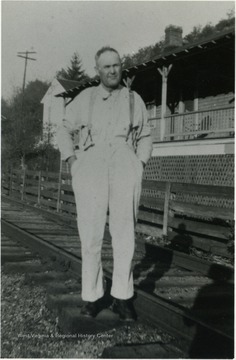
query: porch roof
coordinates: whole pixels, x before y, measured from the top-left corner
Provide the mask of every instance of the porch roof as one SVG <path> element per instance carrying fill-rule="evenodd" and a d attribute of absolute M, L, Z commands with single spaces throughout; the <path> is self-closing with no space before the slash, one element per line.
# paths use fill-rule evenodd
<path fill-rule="evenodd" d="M 170 51 L 165 51 L 157 57 L 147 62 L 142 63 L 138 65 L 123 70 L 123 78 L 126 78 L 148 70 L 149 71 L 156 70 L 157 67 L 166 66 L 180 60 L 185 61 L 188 63 L 192 61 L 192 57 L 196 57 L 206 52 L 207 52 L 219 49 L 219 48 L 234 51 L 234 47 L 235 27 L 208 38 L 202 41 L 189 44 L 175 49 Z M 77 95 L 84 89 L 89 87 L 98 85 L 100 81 L 99 78 L 91 81 L 87 81 L 55 96 L 60 97 L 73 99 Z"/>

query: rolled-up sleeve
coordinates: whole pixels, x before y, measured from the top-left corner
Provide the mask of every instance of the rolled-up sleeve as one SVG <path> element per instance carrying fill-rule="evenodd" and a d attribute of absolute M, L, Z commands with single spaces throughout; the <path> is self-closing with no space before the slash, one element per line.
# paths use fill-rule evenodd
<path fill-rule="evenodd" d="M 152 139 L 150 133 L 150 127 L 148 123 L 147 112 L 146 107 L 143 101 L 139 95 L 137 99 L 138 101 L 138 105 L 136 108 L 134 116 L 138 118 L 141 126 L 140 132 L 137 141 L 137 149 L 136 153 L 138 158 L 146 164 L 149 159 L 151 156 L 153 147 L 152 143 Z"/>

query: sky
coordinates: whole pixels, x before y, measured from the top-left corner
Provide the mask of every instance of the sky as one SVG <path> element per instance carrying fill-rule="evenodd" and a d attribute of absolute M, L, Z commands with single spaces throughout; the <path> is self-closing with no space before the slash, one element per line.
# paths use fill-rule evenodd
<path fill-rule="evenodd" d="M 94 56 L 97 50 L 105 45 L 109 45 L 117 49 L 121 55 L 137 52 L 139 48 L 154 44 L 164 38 L 165 27 L 171 24 L 183 27 L 183 36 L 192 31 L 193 27 L 199 25 L 203 26 L 210 22 L 214 25 L 223 18 L 227 18 L 227 13 L 234 8 L 234 1 L 52 1 L 20 0 L 16 1 L 8 0 L 1 3 L 2 36 L 1 59 L 1 96 L 9 100 L 17 87 L 22 87 L 25 62 L 23 58 L 17 57 L 17 52 L 36 51 L 32 56 L 36 61 L 29 60 L 27 64 L 26 83 L 37 79 L 50 82 L 55 76 L 57 71 L 70 65 L 70 60 L 74 52 L 78 52 L 82 60 L 83 68 L 90 76 L 94 76 Z"/>

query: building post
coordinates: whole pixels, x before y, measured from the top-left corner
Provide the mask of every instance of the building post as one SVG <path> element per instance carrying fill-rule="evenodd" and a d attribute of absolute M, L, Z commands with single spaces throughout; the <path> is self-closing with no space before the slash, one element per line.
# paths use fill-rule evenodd
<path fill-rule="evenodd" d="M 61 198 L 61 190 L 62 174 L 62 161 L 60 161 L 60 168 L 58 180 L 58 186 L 57 201 L 57 210 L 55 211 L 60 212 Z"/>
<path fill-rule="evenodd" d="M 161 119 L 160 136 L 160 140 L 162 141 L 164 140 L 165 132 L 165 120 L 167 104 L 167 85 L 168 75 L 172 67 L 172 64 L 167 67 L 163 66 L 162 69 L 157 68 L 159 72 L 162 77 L 162 95 L 161 114 Z"/>
<path fill-rule="evenodd" d="M 194 111 L 198 111 L 199 107 L 198 90 L 198 88 L 195 88 L 194 93 L 194 102 L 193 107 Z M 199 130 L 199 115 L 197 112 L 194 116 L 194 129 L 195 131 Z"/>
<path fill-rule="evenodd" d="M 23 202 L 24 198 L 25 188 L 26 174 L 26 168 L 23 168 L 22 179 L 22 186 L 21 199 Z"/>
<path fill-rule="evenodd" d="M 40 205 L 41 199 L 41 186 L 42 176 L 41 169 L 38 173 L 38 184 L 37 199 L 37 204 Z"/>
<path fill-rule="evenodd" d="M 167 237 L 168 233 L 168 227 L 169 209 L 170 200 L 171 188 L 171 184 L 170 182 L 166 182 L 165 196 L 164 205 L 163 222 L 163 233 L 162 233 L 164 237 Z"/>
<path fill-rule="evenodd" d="M 179 114 L 183 114 L 185 110 L 185 105 L 183 99 L 183 90 L 184 89 L 180 88 L 180 97 L 178 109 Z M 181 134 L 184 132 L 184 115 L 182 115 L 178 117 L 178 128 L 177 132 Z M 183 135 L 181 135 L 177 138 L 182 141 Z"/>

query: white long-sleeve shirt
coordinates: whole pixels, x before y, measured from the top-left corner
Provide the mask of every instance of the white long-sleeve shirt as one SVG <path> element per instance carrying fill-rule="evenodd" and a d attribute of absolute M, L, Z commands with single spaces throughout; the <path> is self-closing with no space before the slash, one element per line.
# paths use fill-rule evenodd
<path fill-rule="evenodd" d="M 68 106 L 66 110 L 66 116 L 63 120 L 57 131 L 57 142 L 62 155 L 62 159 L 65 160 L 75 154 L 75 145 L 73 141 L 73 135 L 76 131 L 80 131 L 80 136 L 79 147 L 82 148 L 88 135 L 88 127 L 89 117 L 91 117 L 91 132 L 92 140 L 95 145 L 101 143 L 113 144 L 125 142 L 130 123 L 129 97 L 129 93 L 127 88 L 121 86 L 110 93 L 101 84 L 95 89 L 94 87 L 85 89 Z M 150 135 L 150 128 L 147 122 L 147 112 L 144 102 L 138 94 L 134 91 L 134 109 L 133 126 L 139 126 L 136 156 L 146 164 L 151 155 L 152 149 L 152 141 Z M 91 94 L 93 91 L 93 100 L 92 109 L 88 110 L 91 106 Z M 128 142 L 131 146 L 131 133 Z"/>

